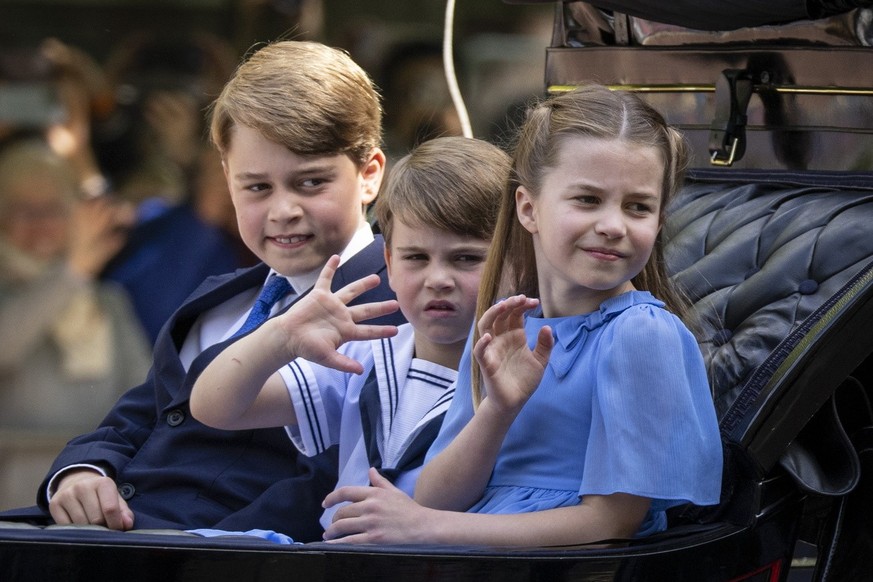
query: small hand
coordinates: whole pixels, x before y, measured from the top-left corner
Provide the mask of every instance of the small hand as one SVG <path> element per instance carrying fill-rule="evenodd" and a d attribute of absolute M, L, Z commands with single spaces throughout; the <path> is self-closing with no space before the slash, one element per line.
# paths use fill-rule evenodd
<path fill-rule="evenodd" d="M 335 512 L 332 524 L 325 530 L 324 539 L 332 543 L 369 543 L 390 544 L 427 542 L 429 516 L 434 511 L 418 504 L 404 492 L 397 488 L 374 468 L 369 468 L 369 476 L 372 486 L 348 486 L 339 488 L 328 495 L 322 505 L 327 508 L 340 503 L 349 503 Z"/>
<path fill-rule="evenodd" d="M 353 282 L 335 292 L 331 292 L 331 282 L 339 263 L 339 257 L 334 255 L 326 264 L 312 290 L 277 320 L 286 333 L 286 343 L 294 356 L 342 371 L 359 374 L 363 372 L 363 367 L 359 362 L 338 352 L 337 348 L 345 342 L 385 338 L 396 335 L 398 327 L 389 325 L 372 325 L 358 323 L 398 311 L 397 300 L 391 300 L 348 306 L 348 303 L 363 293 L 378 286 L 380 282 L 380 276 L 373 274 Z"/>
<path fill-rule="evenodd" d="M 74 470 L 62 478 L 49 504 L 49 511 L 57 524 L 90 524 L 103 525 L 110 529 L 123 531 L 131 529 L 134 523 L 134 514 L 129 508 L 125 500 L 121 497 L 113 480 L 90 469 Z"/>
<path fill-rule="evenodd" d="M 135 212 L 130 205 L 105 198 L 77 202 L 73 210 L 68 261 L 71 270 L 85 278 L 95 278 L 124 245 L 127 239 L 127 233 L 135 219 Z"/>
<path fill-rule="evenodd" d="M 478 324 L 480 337 L 472 351 L 479 365 L 486 390 L 486 397 L 492 404 L 511 411 L 518 411 L 526 402 L 537 388 L 543 376 L 554 342 L 550 328 L 546 325 L 540 329 L 533 351 L 528 346 L 524 328 L 524 313 L 537 306 L 538 300 L 517 295 L 495 304 L 484 313 Z"/>

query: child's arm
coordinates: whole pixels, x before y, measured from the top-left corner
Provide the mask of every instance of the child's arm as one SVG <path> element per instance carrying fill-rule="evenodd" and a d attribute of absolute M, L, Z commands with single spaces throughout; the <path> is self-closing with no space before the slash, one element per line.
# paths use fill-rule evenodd
<path fill-rule="evenodd" d="M 371 275 L 349 284 L 335 293 L 329 289 L 339 262 L 339 256 L 333 256 L 325 266 L 312 290 L 283 314 L 268 320 L 253 332 L 230 345 L 217 356 L 201 374 L 193 387 L 190 403 L 191 413 L 204 424 L 222 429 L 240 429 L 279 426 L 296 423 L 296 417 L 284 381 L 275 371 L 297 357 L 346 372 L 361 373 L 362 367 L 360 363 L 338 352 L 337 348 L 345 342 L 390 337 L 397 333 L 396 326 L 364 325 L 357 323 L 397 311 L 397 302 L 393 300 L 358 305 L 349 307 L 348 302 L 379 284 L 379 276 Z"/>
<path fill-rule="evenodd" d="M 353 502 L 338 509 L 324 536 L 326 540 L 341 543 L 435 543 L 439 544 L 542 547 L 579 545 L 608 540 L 630 538 L 637 532 L 650 505 L 650 499 L 626 494 L 586 495 L 580 505 L 520 514 L 482 514 L 430 509 L 416 503 L 374 470 L 370 469 L 371 487 L 343 487 L 329 494 L 324 503 L 325 507 L 342 502 Z"/>
<path fill-rule="evenodd" d="M 473 417 L 451 444 L 425 466 L 418 480 L 415 493 L 415 500 L 428 507 L 461 511 L 466 510 L 480 498 L 490 477 L 497 456 L 507 432 L 524 405 L 539 385 L 554 342 L 550 329 L 546 326 L 540 330 L 535 348 L 530 350 L 525 336 L 523 314 L 537 305 L 538 301 L 519 295 L 507 299 L 493 306 L 483 315 L 478 324 L 481 337 L 472 351 L 480 367 L 486 394 Z"/>

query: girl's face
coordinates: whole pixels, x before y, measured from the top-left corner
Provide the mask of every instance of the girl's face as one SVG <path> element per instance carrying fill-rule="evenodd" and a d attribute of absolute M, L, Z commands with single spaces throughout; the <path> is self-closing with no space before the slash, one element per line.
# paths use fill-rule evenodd
<path fill-rule="evenodd" d="M 660 228 L 663 170 L 663 158 L 657 148 L 632 144 L 622 140 L 576 136 L 565 138 L 560 146 L 557 166 L 545 171 L 539 197 L 522 186 L 515 192 L 519 221 L 532 235 L 536 258 L 541 303 L 546 317 L 564 316 L 595 311 L 604 300 L 633 289 L 630 280 L 642 270 L 649 258 Z"/>

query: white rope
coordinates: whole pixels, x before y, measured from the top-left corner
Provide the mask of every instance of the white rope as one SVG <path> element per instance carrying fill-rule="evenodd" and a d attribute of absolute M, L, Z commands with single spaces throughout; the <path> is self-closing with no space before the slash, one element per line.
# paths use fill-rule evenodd
<path fill-rule="evenodd" d="M 463 136 L 472 138 L 473 134 L 469 118 L 468 112 L 459 89 L 453 61 L 453 25 L 455 0 L 447 0 L 446 11 L 444 25 L 443 48 L 443 61 L 446 78 L 452 100 L 460 121 Z"/>

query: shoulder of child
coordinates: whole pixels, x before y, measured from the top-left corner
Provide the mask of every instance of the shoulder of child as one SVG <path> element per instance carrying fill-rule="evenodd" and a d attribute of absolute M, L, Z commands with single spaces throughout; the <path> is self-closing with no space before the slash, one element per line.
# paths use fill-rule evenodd
<path fill-rule="evenodd" d="M 661 302 L 655 300 L 651 302 L 643 302 L 632 305 L 623 310 L 613 319 L 609 335 L 619 344 L 631 346 L 638 346 L 642 349 L 653 342 L 664 343 L 679 343 L 690 340 L 696 343 L 690 331 L 679 317 L 667 310 Z"/>

